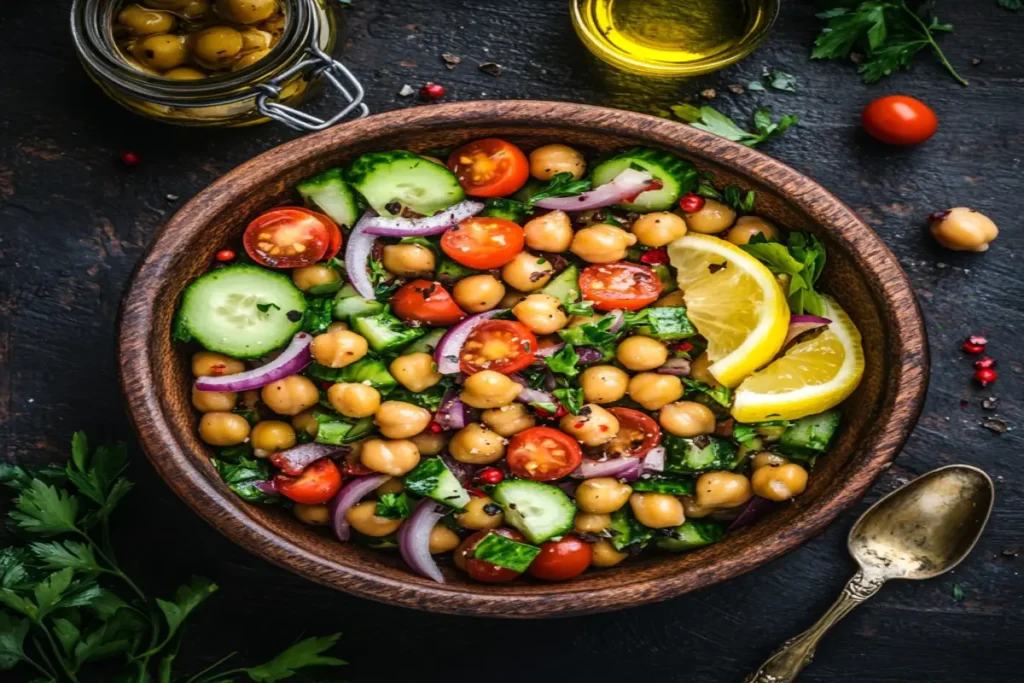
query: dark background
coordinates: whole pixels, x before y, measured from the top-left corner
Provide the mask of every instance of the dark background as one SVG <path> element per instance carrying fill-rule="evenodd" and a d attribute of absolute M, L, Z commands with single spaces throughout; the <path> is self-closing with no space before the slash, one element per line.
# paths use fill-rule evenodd
<path fill-rule="evenodd" d="M 927 406 L 905 451 L 863 503 L 799 551 L 739 579 L 659 605 L 571 620 L 526 622 L 466 619 L 401 610 L 332 592 L 251 556 L 218 535 L 172 495 L 135 446 L 116 385 L 114 321 L 122 288 L 154 232 L 181 204 L 223 172 L 296 135 L 275 124 L 241 130 L 183 130 L 153 124 L 122 111 L 89 82 L 76 61 L 67 31 L 68 0 L 8 2 L 0 9 L 0 458 L 28 464 L 64 458 L 72 431 L 130 442 L 136 487 L 116 519 L 115 537 L 128 567 L 147 589 L 167 595 L 193 572 L 209 576 L 222 587 L 195 618 L 182 647 L 183 670 L 196 670 L 236 648 L 255 663 L 299 636 L 344 631 L 340 654 L 352 662 L 347 671 L 324 679 L 365 681 L 396 675 L 452 680 L 522 681 L 609 680 L 636 677 L 709 682 L 738 681 L 780 642 L 803 628 L 824 611 L 854 569 L 845 551 L 845 533 L 867 503 L 918 474 L 954 461 L 979 465 L 997 481 L 996 510 L 986 534 L 969 560 L 955 573 L 927 583 L 893 583 L 831 633 L 801 681 L 835 683 L 873 681 L 1020 682 L 1024 658 L 1023 558 L 1012 554 L 1024 542 L 1022 424 L 1022 301 L 1021 158 L 1024 153 L 1024 60 L 1019 47 L 1023 15 L 1003 11 L 993 0 L 939 1 L 938 15 L 957 29 L 943 40 L 950 59 L 972 82 L 968 89 L 958 85 L 924 53 L 910 72 L 865 87 L 848 62 L 810 62 L 808 50 L 819 25 L 812 3 L 788 1 L 767 45 L 741 64 L 695 82 L 664 84 L 612 75 L 593 62 L 572 33 L 565 0 L 357 0 L 345 12 L 345 60 L 367 87 L 372 112 L 423 104 L 396 94 L 404 83 L 442 82 L 449 101 L 500 98 L 572 100 L 654 112 L 712 86 L 719 91 L 714 104 L 744 123 L 757 105 L 800 116 L 800 125 L 764 149 L 823 183 L 856 209 L 884 238 L 910 274 L 928 320 L 933 371 Z M 940 118 L 939 134 L 917 149 L 888 149 L 865 139 L 858 126 L 859 111 L 870 99 L 898 91 L 928 101 Z M 965 255 L 940 250 L 925 233 L 925 214 L 957 205 L 975 206 L 998 222 L 1003 232 L 989 253 Z M 958 351 L 963 336 L 985 332 L 1001 378 L 987 391 L 970 387 L 971 362 Z M 756 79 L 766 66 L 796 74 L 800 92 L 731 94 L 724 86 Z M 124 149 L 139 153 L 142 165 L 129 170 L 117 160 Z M 461 55 L 463 64 L 448 72 L 439 57 L 444 51 Z M 1011 427 L 1000 435 L 980 424 L 995 415 Z M 485 60 L 504 66 L 497 78 L 476 69 Z M 980 398 L 998 395 L 998 411 L 983 411 Z M 954 581 L 963 587 L 964 601 L 952 599 Z"/>

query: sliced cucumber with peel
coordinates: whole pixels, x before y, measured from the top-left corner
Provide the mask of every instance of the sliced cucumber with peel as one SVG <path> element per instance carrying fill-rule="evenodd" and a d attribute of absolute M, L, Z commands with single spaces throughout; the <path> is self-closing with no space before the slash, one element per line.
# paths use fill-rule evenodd
<path fill-rule="evenodd" d="M 573 527 L 576 510 L 575 506 L 566 493 L 557 487 L 549 484 L 527 480 L 506 480 L 497 485 L 492 494 L 493 500 L 503 508 L 505 521 L 521 532 L 531 543 L 538 544 L 569 532 Z"/>
<path fill-rule="evenodd" d="M 368 204 L 382 216 L 394 216 L 400 214 L 404 208 L 426 216 L 432 215 L 464 199 L 465 194 L 456 177 L 448 168 L 407 151 L 397 151 L 368 153 L 358 158 L 345 172 L 345 178 L 366 200 Z"/>
<path fill-rule="evenodd" d="M 697 170 L 691 163 L 671 153 L 647 147 L 636 147 L 613 157 L 598 165 L 593 172 L 593 183 L 595 187 L 609 183 L 623 171 L 632 168 L 650 173 L 663 184 L 661 189 L 644 191 L 631 202 L 620 202 L 616 207 L 639 212 L 663 211 L 672 208 L 682 195 L 695 190 L 697 183 Z"/>
<path fill-rule="evenodd" d="M 341 169 L 332 169 L 299 182 L 295 187 L 305 202 L 325 214 L 342 227 L 352 228 L 361 213 L 357 196 L 348 183 L 344 181 Z"/>

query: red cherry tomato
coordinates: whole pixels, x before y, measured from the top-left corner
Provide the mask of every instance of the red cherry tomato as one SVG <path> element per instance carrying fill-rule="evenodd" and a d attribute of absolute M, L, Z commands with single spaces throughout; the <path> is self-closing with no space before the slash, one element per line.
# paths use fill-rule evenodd
<path fill-rule="evenodd" d="M 520 432 L 514 436 L 508 446 L 506 456 L 507 463 L 511 471 L 515 476 L 536 481 L 549 481 L 559 479 L 568 475 L 578 467 L 582 460 L 582 452 L 576 440 L 559 430 L 548 427 L 533 427 Z"/>
<path fill-rule="evenodd" d="M 535 335 L 524 325 L 518 322 L 501 320 L 491 320 L 482 323 L 474 329 L 464 343 L 460 355 L 460 368 L 463 373 L 472 374 L 485 370 L 491 370 L 505 374 L 517 372 L 529 366 L 534 360 L 537 343 Z"/>
<path fill-rule="evenodd" d="M 473 217 L 463 221 L 457 226 L 444 233 L 441 240 L 441 248 L 452 259 L 471 268 L 483 270 L 501 267 L 510 261 L 523 250 L 525 243 L 525 235 L 522 227 L 509 220 L 493 217 Z"/>
<path fill-rule="evenodd" d="M 450 326 L 463 319 L 467 315 L 458 306 L 449 293 L 440 283 L 423 280 L 414 280 L 401 287 L 391 298 L 391 305 L 395 314 L 405 322 L 416 321 L 435 326 Z"/>
<path fill-rule="evenodd" d="M 900 95 L 890 95 L 872 101 L 862 112 L 862 126 L 871 136 L 885 143 L 895 145 L 912 145 L 924 142 L 936 132 L 938 123 L 937 118 L 933 110 L 921 101 L 911 97 Z"/>
<path fill-rule="evenodd" d="M 511 581 L 519 577 L 521 573 L 507 568 L 497 566 L 490 562 L 471 557 L 478 543 L 491 532 L 517 542 L 525 542 L 523 535 L 514 529 L 506 528 L 498 528 L 498 529 L 478 531 L 465 539 L 455 550 L 453 559 L 457 567 L 467 572 L 473 578 L 484 583 L 498 583 Z"/>
<path fill-rule="evenodd" d="M 529 176 L 529 163 L 524 153 L 514 145 L 498 138 L 488 138 L 469 143 L 455 150 L 448 159 L 448 166 L 468 194 L 480 197 L 501 197 L 514 193 L 525 184 Z"/>
<path fill-rule="evenodd" d="M 615 438 L 595 449 L 592 453 L 603 458 L 612 457 L 641 457 L 660 443 L 662 435 L 661 429 L 655 420 L 641 411 L 623 407 L 607 408 L 616 418 L 619 422 L 619 431 Z"/>
<path fill-rule="evenodd" d="M 617 309 L 637 310 L 652 303 L 660 296 L 662 289 L 661 281 L 651 268 L 637 264 L 625 262 L 617 262 L 608 264 L 592 265 L 585 268 L 580 275 L 579 283 L 583 299 L 595 302 L 595 309 L 605 311 Z"/>
<path fill-rule="evenodd" d="M 328 458 L 323 458 L 308 466 L 302 474 L 297 477 L 279 474 L 274 478 L 275 487 L 281 494 L 298 503 L 313 505 L 325 503 L 333 497 L 341 489 L 342 478 L 337 466 Z"/>
<path fill-rule="evenodd" d="M 273 268 L 296 268 L 311 265 L 322 259 L 331 245 L 332 236 L 330 219 L 298 207 L 283 207 L 268 211 L 250 223 L 245 232 L 243 240 L 246 251 L 252 259 L 261 265 Z"/>
<path fill-rule="evenodd" d="M 559 581 L 571 579 L 583 573 L 589 567 L 592 557 L 592 547 L 573 534 L 569 534 L 557 541 L 551 541 L 541 544 L 539 553 L 530 565 L 527 571 L 532 576 L 539 579 L 550 581 Z"/>

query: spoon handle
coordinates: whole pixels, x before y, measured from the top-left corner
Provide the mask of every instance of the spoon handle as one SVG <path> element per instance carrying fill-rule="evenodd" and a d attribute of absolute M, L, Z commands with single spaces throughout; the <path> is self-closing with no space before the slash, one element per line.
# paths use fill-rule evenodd
<path fill-rule="evenodd" d="M 823 616 L 811 627 L 797 636 L 787 641 L 774 653 L 765 662 L 759 669 L 745 679 L 745 683 L 790 683 L 795 680 L 800 671 L 812 660 L 816 646 L 823 635 L 835 624 L 855 607 L 874 595 L 884 583 L 884 579 L 877 576 L 868 576 L 861 570 L 850 580 L 838 598 Z"/>

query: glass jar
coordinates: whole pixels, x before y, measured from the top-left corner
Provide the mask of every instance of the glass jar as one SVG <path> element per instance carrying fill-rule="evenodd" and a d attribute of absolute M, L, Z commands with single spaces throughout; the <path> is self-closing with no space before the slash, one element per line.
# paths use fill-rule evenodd
<path fill-rule="evenodd" d="M 333 14 L 323 0 L 280 0 L 287 20 L 279 41 L 266 57 L 246 68 L 200 80 L 174 80 L 148 74 L 132 67 L 123 57 L 115 42 L 113 31 L 115 16 L 123 0 L 73 0 L 71 21 L 73 37 L 80 60 L 90 77 L 113 99 L 131 111 L 162 122 L 186 126 L 243 126 L 276 120 L 298 130 L 322 130 L 353 114 L 364 116 L 368 113 L 361 84 L 345 66 L 329 56 L 336 43 L 337 28 Z M 326 120 L 294 108 L 324 86 L 330 84 L 343 96 L 344 107 Z"/>

